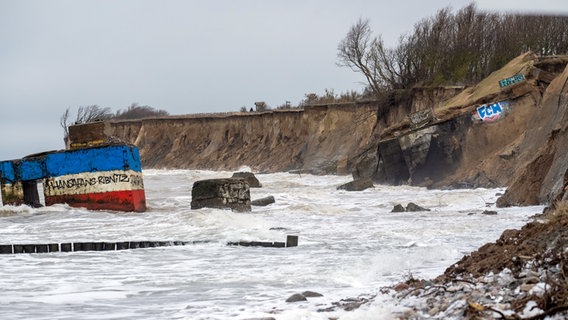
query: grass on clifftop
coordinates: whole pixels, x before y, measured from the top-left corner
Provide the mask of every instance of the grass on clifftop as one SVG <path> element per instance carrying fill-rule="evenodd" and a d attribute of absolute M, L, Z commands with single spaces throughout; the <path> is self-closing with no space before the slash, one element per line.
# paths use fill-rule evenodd
<path fill-rule="evenodd" d="M 500 80 L 511 77 L 520 73 L 526 75 L 530 69 L 536 56 L 530 51 L 519 56 L 512 60 L 502 68 L 492 73 L 476 85 L 465 90 L 454 97 L 444 102 L 435 109 L 436 115 L 440 118 L 447 118 L 461 112 L 463 108 L 475 105 L 484 98 L 498 95 L 501 91 L 499 84 Z"/>
<path fill-rule="evenodd" d="M 452 98 L 441 102 L 440 104 L 434 107 L 435 117 L 437 121 L 444 121 L 460 115 L 471 110 L 478 105 L 490 102 L 495 102 L 506 97 L 501 97 L 502 91 L 499 81 L 513 76 L 520 73 L 526 77 L 531 70 L 537 57 L 534 53 L 528 52 L 519 56 L 512 60 L 500 69 L 492 73 L 476 85 L 468 88 Z M 410 130 L 411 124 L 409 118 L 406 118 L 385 128 L 381 135 L 382 139 L 392 138 L 397 132 Z"/>

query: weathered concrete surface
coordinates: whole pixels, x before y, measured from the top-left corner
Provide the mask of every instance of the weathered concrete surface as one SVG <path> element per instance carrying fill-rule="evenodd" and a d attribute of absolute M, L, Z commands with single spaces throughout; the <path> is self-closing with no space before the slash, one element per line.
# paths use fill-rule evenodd
<path fill-rule="evenodd" d="M 252 172 L 234 172 L 231 178 L 237 178 L 246 180 L 249 185 L 249 187 L 254 188 L 260 188 L 263 186 Z"/>
<path fill-rule="evenodd" d="M 60 203 L 66 203 L 71 206 L 97 210 L 135 211 L 140 212 L 146 211 L 146 204 L 142 173 L 138 149 L 130 145 L 108 145 L 103 146 L 70 150 L 54 151 L 31 155 L 20 159 L 5 161 L 0 161 L 0 183 L 2 194 L 2 204 L 7 205 L 15 205 L 26 204 L 33 207 L 41 206 L 37 184 L 42 182 L 45 205 L 50 205 Z"/>
<path fill-rule="evenodd" d="M 192 194 L 191 209 L 198 209 L 206 207 L 211 208 L 229 209 L 240 212 L 251 211 L 250 189 L 248 183 L 242 179 L 230 179 L 214 179 L 202 180 L 194 182 L 192 190 Z"/>
<path fill-rule="evenodd" d="M 20 205 L 24 204 L 24 191 L 22 181 L 18 181 L 11 184 L 0 183 L 0 191 L 2 196 L 2 200 L 4 204 Z"/>
<path fill-rule="evenodd" d="M 99 145 L 103 143 L 107 137 L 108 130 L 109 126 L 108 122 L 101 121 L 97 121 L 92 123 L 69 126 L 69 137 L 73 138 L 69 145 L 70 149 L 74 149 L 84 147 Z"/>

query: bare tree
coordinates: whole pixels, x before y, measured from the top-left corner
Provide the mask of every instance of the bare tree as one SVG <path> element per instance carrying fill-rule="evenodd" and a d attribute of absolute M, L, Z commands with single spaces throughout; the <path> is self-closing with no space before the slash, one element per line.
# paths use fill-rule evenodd
<path fill-rule="evenodd" d="M 90 105 L 92 106 L 79 107 L 76 118 L 74 124 L 80 124 L 103 120 L 109 119 L 113 116 L 109 108 L 103 108 L 97 105 Z M 68 148 L 69 138 L 69 132 L 68 128 L 70 124 L 69 125 L 69 120 L 71 115 L 70 108 L 67 108 L 60 118 L 60 125 L 64 131 L 64 136 L 63 138 L 66 148 Z"/>
<path fill-rule="evenodd" d="M 354 72 L 361 72 L 365 77 L 370 88 L 378 95 L 382 90 L 381 81 L 378 76 L 378 71 L 375 67 L 379 59 L 379 55 L 376 51 L 383 48 L 382 39 L 371 39 L 372 33 L 370 28 L 368 19 L 359 19 L 351 28 L 344 39 L 338 44 L 338 65 L 351 68 Z"/>
<path fill-rule="evenodd" d="M 522 53 L 529 51 L 542 55 L 568 54 L 568 17 L 561 16 L 499 14 L 478 11 L 474 2 L 454 13 L 450 8 L 441 9 L 434 15 L 416 23 L 412 32 L 401 36 L 398 46 L 392 49 L 385 48 L 381 36 L 373 38 L 368 20 L 359 19 L 351 28 L 344 39 L 338 45 L 338 65 L 348 67 L 363 74 L 371 90 L 380 98 L 388 97 L 394 90 L 409 89 L 417 85 L 474 84 Z"/>
<path fill-rule="evenodd" d="M 107 107 L 105 108 L 101 107 L 97 105 L 84 106 L 86 107 L 81 106 L 78 108 L 77 117 L 75 123 L 76 124 L 90 123 L 91 122 L 105 120 L 112 118 L 113 114 L 111 113 L 111 109 Z"/>
<path fill-rule="evenodd" d="M 68 107 L 60 118 L 60 126 L 63 128 L 64 132 L 64 139 L 63 137 L 64 143 L 66 148 L 68 148 L 69 135 L 68 126 L 68 122 L 70 114 L 70 110 Z"/>

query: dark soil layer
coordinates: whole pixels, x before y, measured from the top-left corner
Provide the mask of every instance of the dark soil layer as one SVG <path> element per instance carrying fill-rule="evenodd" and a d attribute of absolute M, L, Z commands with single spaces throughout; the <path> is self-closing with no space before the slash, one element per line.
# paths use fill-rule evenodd
<path fill-rule="evenodd" d="M 568 244 L 568 218 L 564 218 L 548 223 L 544 223 L 535 221 L 527 224 L 520 230 L 506 230 L 496 242 L 486 244 L 471 254 L 463 257 L 460 261 L 447 269 L 441 278 L 455 278 L 457 275 L 470 274 L 476 278 L 490 272 L 498 273 L 505 268 L 511 269 L 514 273 L 518 273 L 527 261 L 538 260 L 546 263 L 559 262 L 554 260 L 544 261 L 554 255 L 563 257 L 562 253 Z"/>
<path fill-rule="evenodd" d="M 522 283 L 530 283 L 527 270 L 532 270 L 547 285 L 544 294 L 529 293 L 510 296 L 508 309 L 514 313 L 506 315 L 489 304 L 476 303 L 474 298 L 466 295 L 467 304 L 462 314 L 467 319 L 486 319 L 496 317 L 504 319 L 544 319 L 552 315 L 557 319 L 568 317 L 568 266 L 565 252 L 568 245 L 568 217 L 564 206 L 563 214 L 553 213 L 549 214 L 546 222 L 535 221 L 527 224 L 520 230 L 506 230 L 496 242 L 485 245 L 447 269 L 444 274 L 437 278 L 434 282 L 441 286 L 458 281 L 468 281 L 473 284 L 478 284 L 484 276 L 491 273 L 498 274 L 507 269 L 511 269 L 511 274 L 515 280 L 505 286 L 512 288 L 518 286 L 515 292 L 522 292 Z M 537 314 L 526 317 L 521 315 L 522 310 L 526 310 L 529 301 L 536 302 L 535 308 L 541 310 Z M 496 288 L 492 291 L 498 290 L 504 290 Z"/>

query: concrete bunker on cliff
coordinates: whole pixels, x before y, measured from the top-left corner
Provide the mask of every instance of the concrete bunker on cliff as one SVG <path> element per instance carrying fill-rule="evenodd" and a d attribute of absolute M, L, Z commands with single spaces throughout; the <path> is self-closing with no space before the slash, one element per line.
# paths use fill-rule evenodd
<path fill-rule="evenodd" d="M 141 212 L 146 210 L 145 192 L 139 151 L 137 147 L 107 134 L 108 124 L 102 121 L 69 127 L 68 150 L 50 151 L 32 155 L 19 159 L 0 162 L 0 186 L 3 205 L 28 205 L 34 207 L 59 203 L 65 203 L 70 206 L 98 210 L 134 211 Z M 38 183 L 43 184 L 44 204 L 39 197 Z"/>
<path fill-rule="evenodd" d="M 145 193 L 139 156 L 137 147 L 126 145 L 108 145 L 89 148 L 82 148 L 74 150 L 53 151 L 30 156 L 20 159 L 0 162 L 0 183 L 3 205 L 28 205 L 34 207 L 42 206 L 38 190 L 38 182 L 43 183 L 43 189 L 45 205 L 61 204 L 65 203 L 74 207 L 81 207 L 94 210 L 136 211 L 141 212 L 146 210 Z"/>

